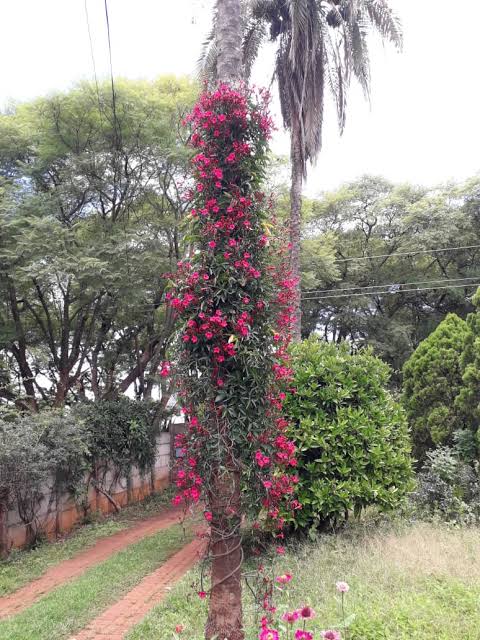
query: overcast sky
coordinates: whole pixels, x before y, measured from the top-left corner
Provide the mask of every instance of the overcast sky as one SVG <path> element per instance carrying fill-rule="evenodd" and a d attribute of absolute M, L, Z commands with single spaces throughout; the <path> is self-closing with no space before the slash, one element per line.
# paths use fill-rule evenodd
<path fill-rule="evenodd" d="M 405 35 L 405 50 L 401 55 L 375 41 L 372 47 L 372 103 L 370 109 L 357 89 L 352 92 L 346 130 L 342 138 L 337 135 L 334 114 L 327 113 L 323 150 L 317 165 L 310 170 L 307 191 L 313 194 L 365 173 L 381 174 L 393 180 L 429 184 L 468 177 L 480 171 L 480 85 L 479 81 L 480 41 L 478 30 L 480 22 L 480 2 L 476 0 L 391 0 L 391 4 L 402 18 Z M 66 89 L 80 79 L 92 79 L 93 73 L 85 10 L 85 0 L 2 0 L 1 5 L 0 38 L 0 106 L 11 100 L 24 100 L 58 89 Z M 131 78 L 152 77 L 165 73 L 192 74 L 210 18 L 210 0 L 109 0 L 114 73 Z M 103 0 L 87 0 L 97 72 L 102 78 L 108 71 L 108 55 Z M 268 84 L 271 74 L 271 56 L 267 50 L 254 72 L 256 83 Z M 279 131 L 274 142 L 274 150 L 288 154 L 288 137 Z"/>

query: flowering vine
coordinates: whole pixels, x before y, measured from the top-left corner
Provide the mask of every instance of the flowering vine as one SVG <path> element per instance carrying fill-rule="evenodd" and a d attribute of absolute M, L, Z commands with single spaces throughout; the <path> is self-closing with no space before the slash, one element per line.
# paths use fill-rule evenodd
<path fill-rule="evenodd" d="M 248 512 L 254 516 L 256 527 L 267 526 L 281 539 L 287 510 L 301 508 L 293 495 L 297 484 L 295 446 L 284 433 L 288 424 L 282 414 L 282 406 L 292 379 L 287 350 L 292 322 L 291 290 L 296 285 L 288 270 L 287 248 L 276 237 L 272 202 L 261 192 L 272 122 L 268 114 L 268 93 L 221 85 L 216 90 L 203 93 L 185 123 L 192 128 L 191 143 L 196 151 L 193 160 L 195 184 L 191 194 L 193 205 L 189 218 L 190 255 L 178 264 L 174 288 L 166 295 L 178 318 L 178 337 L 173 368 L 177 376 L 188 427 L 187 432 L 178 435 L 175 444 L 182 454 L 176 472 L 177 494 L 173 502 L 186 505 L 204 500 L 206 521 L 212 521 L 211 501 L 213 477 L 224 466 L 234 467 L 241 476 L 241 502 L 232 501 L 225 511 L 231 510 L 232 522 Z M 170 363 L 164 363 L 161 370 L 170 375 Z"/>

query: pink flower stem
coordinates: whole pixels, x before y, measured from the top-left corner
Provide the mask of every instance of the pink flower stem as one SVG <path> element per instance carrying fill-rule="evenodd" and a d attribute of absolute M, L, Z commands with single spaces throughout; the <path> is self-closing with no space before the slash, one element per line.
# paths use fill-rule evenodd
<path fill-rule="evenodd" d="M 345 610 L 344 605 L 344 593 L 342 590 L 341 597 L 341 604 L 343 621 L 343 625 L 345 640 L 347 640 L 348 636 L 346 624 Z"/>

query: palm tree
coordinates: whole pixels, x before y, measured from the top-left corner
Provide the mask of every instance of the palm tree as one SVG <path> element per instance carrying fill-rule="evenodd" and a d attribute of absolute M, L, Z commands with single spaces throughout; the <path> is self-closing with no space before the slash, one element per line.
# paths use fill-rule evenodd
<path fill-rule="evenodd" d="M 209 501 L 212 511 L 210 550 L 212 560 L 211 587 L 208 617 L 205 630 L 205 639 L 244 640 L 242 603 L 241 570 L 243 556 L 240 533 L 240 518 L 235 519 L 227 515 L 227 507 L 233 508 L 239 513 L 241 504 L 240 473 L 236 462 L 228 459 L 224 461 L 224 468 L 215 469 L 210 490 Z M 241 45 L 243 30 L 241 11 L 241 0 L 216 0 L 216 20 L 214 34 L 214 44 L 216 52 L 217 82 L 236 85 L 243 77 Z"/>
<path fill-rule="evenodd" d="M 307 174 L 307 164 L 316 160 L 322 146 L 325 92 L 329 90 L 335 101 L 340 132 L 344 129 L 346 117 L 346 100 L 351 77 L 358 79 L 367 99 L 370 93 L 370 72 L 368 40 L 373 30 L 400 49 L 402 45 L 402 34 L 400 22 L 385 0 L 244 0 L 242 4 L 243 32 L 242 47 L 244 72 L 248 73 L 263 41 L 267 38 L 277 44 L 275 71 L 284 125 L 291 133 L 291 193 L 290 233 L 292 274 L 298 281 L 294 302 L 297 320 L 294 329 L 294 339 L 301 340 L 300 250 L 302 187 Z M 209 75 L 215 72 L 217 51 L 209 38 L 204 49 L 204 72 Z"/>

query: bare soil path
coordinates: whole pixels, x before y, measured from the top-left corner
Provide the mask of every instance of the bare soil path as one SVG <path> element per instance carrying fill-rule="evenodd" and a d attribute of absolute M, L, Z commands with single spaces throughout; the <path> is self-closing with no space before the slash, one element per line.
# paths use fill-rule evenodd
<path fill-rule="evenodd" d="M 143 619 L 146 614 L 156 605 L 162 601 L 170 587 L 184 575 L 200 558 L 204 549 L 204 541 L 197 538 L 183 548 L 163 564 L 155 571 L 144 578 L 141 582 L 122 598 L 89 623 L 86 628 L 74 635 L 70 640 L 122 640 L 131 628 Z"/>
<path fill-rule="evenodd" d="M 179 509 L 168 509 L 150 518 L 137 522 L 130 528 L 99 540 L 92 546 L 73 557 L 50 568 L 41 576 L 37 579 L 6 596 L 0 597 L 0 619 L 16 614 L 22 611 L 53 589 L 84 573 L 87 569 L 105 560 L 113 554 L 140 540 L 174 524 L 180 522 L 182 513 Z"/>

